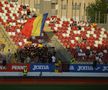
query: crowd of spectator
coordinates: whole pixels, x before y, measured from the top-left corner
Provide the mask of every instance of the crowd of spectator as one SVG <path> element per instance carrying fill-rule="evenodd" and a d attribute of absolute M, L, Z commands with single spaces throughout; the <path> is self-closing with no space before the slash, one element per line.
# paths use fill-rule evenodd
<path fill-rule="evenodd" d="M 93 61 L 97 61 L 100 63 L 106 63 L 108 62 L 103 60 L 104 58 L 105 60 L 108 55 L 107 52 L 108 52 L 107 49 L 99 50 L 101 51 L 93 49 L 95 47 L 100 47 L 97 45 L 101 45 L 102 48 L 102 42 L 106 41 L 107 38 L 105 30 L 102 31 L 101 28 L 102 34 L 98 29 L 96 23 L 92 24 L 91 24 L 87 22 L 81 21 L 77 21 L 79 22 L 70 19 L 68 20 L 61 20 L 60 18 L 54 17 L 52 19 L 51 17 L 50 24 L 54 26 L 51 26 L 51 28 L 58 33 L 55 33 L 58 37 L 63 45 L 67 48 L 69 48 L 70 52 L 71 52 L 75 59 L 79 60 L 83 59 L 87 61 L 87 59 L 93 56 Z M 47 46 L 43 46 L 40 44 L 36 44 L 38 45 L 34 45 L 26 46 L 22 48 L 18 48 L 17 52 L 14 55 L 17 62 L 22 63 L 55 63 L 56 61 L 54 46 L 52 49 L 53 49 L 51 52 Z M 21 33 L 19 34 L 20 31 L 23 27 L 25 23 L 30 18 L 32 18 L 37 17 L 35 9 L 31 10 L 30 11 L 30 7 L 27 5 L 21 5 L 19 9 L 20 9 L 21 12 L 18 11 L 18 12 L 20 15 L 16 18 L 17 22 L 13 20 L 14 21 L 7 21 L 4 26 L 9 33 L 11 32 L 13 39 L 18 35 L 19 35 L 17 39 L 16 37 L 15 45 L 17 41 L 18 43 L 21 47 L 22 45 L 20 38 L 18 42 L 18 38 L 22 37 Z M 3 51 L 1 50 L 0 54 L 1 60 L 4 66 L 6 63 L 10 63 L 11 57 L 12 57 L 11 50 L 9 49 L 7 54 L 5 55 Z M 99 41 L 98 38 L 103 39 Z M 90 40 L 88 40 L 92 38 L 91 37 L 94 39 Z M 95 42 L 94 38 L 95 40 L 96 38 L 96 43 L 93 42 Z M 99 35 L 97 33 L 98 31 Z M 12 30 L 13 28 L 13 32 Z M 22 12 L 24 13 L 21 13 Z M 17 25 L 14 25 L 15 24 Z M 66 32 L 68 33 L 65 33 Z M 25 37 L 24 38 L 25 40 Z"/>
<path fill-rule="evenodd" d="M 22 63 L 26 64 L 35 63 L 48 63 L 46 64 L 51 63 L 49 64 L 53 63 L 52 64 L 56 63 L 56 52 L 54 47 L 47 47 L 47 46 L 40 43 L 41 44 L 35 44 L 27 45 L 23 48 L 19 48 L 16 50 L 18 51 L 13 54 L 12 53 L 10 49 L 7 50 L 9 51 L 5 54 L 3 49 L 0 50 L 0 63 L 4 66 L 8 63 L 12 63 L 12 59 L 14 59 L 16 63 Z"/>
<path fill-rule="evenodd" d="M 44 47 L 42 44 L 39 44 L 35 45 L 26 46 L 23 48 L 19 48 L 15 54 L 15 58 L 16 58 L 18 62 L 25 63 L 51 63 L 55 62 L 54 57 L 55 59 L 55 51 L 54 47 L 50 47 L 49 49 L 46 45 Z"/>
<path fill-rule="evenodd" d="M 35 9 L 31 9 L 28 4 L 22 5 L 18 5 L 18 3 L 10 3 L 6 1 L 6 2 L 8 5 L 6 6 L 10 6 L 10 8 L 9 10 L 7 7 L 3 9 L 6 11 L 10 11 L 9 12 L 7 12 L 5 17 L 8 17 L 7 22 L 5 22 L 4 19 L 2 21 L 4 22 L 1 22 L 9 35 L 14 43 L 19 46 L 18 47 L 17 52 L 15 52 L 14 56 L 13 53 L 11 49 L 8 49 L 7 53 L 4 53 L 4 49 L 0 49 L 0 63 L 4 65 L 3 66 L 7 64 L 8 63 L 12 63 L 13 58 L 15 62 L 13 63 L 26 63 L 24 64 L 29 63 L 54 63 L 56 62 L 55 49 L 54 47 L 47 47 L 46 45 L 42 45 L 41 43 L 36 45 L 36 42 L 34 46 L 33 42 L 31 45 L 27 46 L 25 45 L 27 41 L 30 38 L 27 38 L 23 35 L 22 35 L 21 31 L 24 25 L 27 21 L 29 19 L 36 18 L 37 16 L 36 11 Z M 1 6 L 0 8 L 4 7 L 4 2 L 0 2 Z M 17 14 L 16 12 L 15 14 L 15 11 L 12 11 L 11 12 L 11 8 L 13 10 L 15 7 L 16 9 Z M 0 12 L 0 14 L 2 14 L 5 12 Z M 13 15 L 13 17 L 9 17 L 11 16 Z"/>
<path fill-rule="evenodd" d="M 108 33 L 104 28 L 98 27 L 96 23 L 92 23 L 85 21 L 75 21 L 71 18 L 60 18 L 56 16 L 52 16 L 52 17 L 47 19 L 47 23 L 52 30 L 58 38 L 59 40 L 66 49 L 68 49 L 68 50 L 71 54 L 74 59 L 74 61 L 77 61 L 77 63 L 89 63 L 97 61 L 95 62 L 102 64 L 107 64 L 108 62 L 108 46 L 107 48 L 108 42 L 108 36 L 107 38 Z"/>

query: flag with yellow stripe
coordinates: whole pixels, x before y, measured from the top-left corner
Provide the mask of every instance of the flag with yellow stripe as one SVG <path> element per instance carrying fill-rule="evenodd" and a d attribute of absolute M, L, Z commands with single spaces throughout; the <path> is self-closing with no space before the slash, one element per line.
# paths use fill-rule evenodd
<path fill-rule="evenodd" d="M 48 14 L 48 13 L 45 14 L 37 16 L 38 17 L 34 20 L 32 32 L 31 36 L 41 36 L 41 34 L 43 30 L 46 18 L 47 18 Z"/>
<path fill-rule="evenodd" d="M 40 32 L 42 21 L 42 15 L 39 16 L 34 20 L 32 32 L 31 36 L 40 36 L 40 34 L 41 30 Z"/>
<path fill-rule="evenodd" d="M 48 15 L 48 13 L 45 13 L 45 14 L 37 16 L 36 18 L 28 19 L 28 20 L 25 24 L 22 30 L 21 29 L 21 33 L 27 37 L 28 38 L 32 36 L 41 36 L 42 34 L 42 33 L 46 19 Z"/>

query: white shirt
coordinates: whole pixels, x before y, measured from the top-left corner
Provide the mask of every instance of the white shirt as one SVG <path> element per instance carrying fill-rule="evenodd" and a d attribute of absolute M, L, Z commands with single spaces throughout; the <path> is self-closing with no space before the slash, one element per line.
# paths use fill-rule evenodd
<path fill-rule="evenodd" d="M 50 57 L 52 58 L 52 63 L 55 63 L 56 61 L 56 60 L 55 56 Z"/>

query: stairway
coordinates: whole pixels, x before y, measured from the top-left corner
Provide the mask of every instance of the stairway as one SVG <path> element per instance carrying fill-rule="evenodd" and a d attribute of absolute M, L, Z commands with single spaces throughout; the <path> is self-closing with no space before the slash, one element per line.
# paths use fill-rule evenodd
<path fill-rule="evenodd" d="M 7 53 L 8 49 L 10 49 L 13 54 L 15 52 L 17 48 L 14 43 L 13 43 L 8 35 L 8 34 L 3 27 L 4 26 L 0 26 L 0 43 L 1 41 L 4 45 L 5 44 L 4 52 Z"/>
<path fill-rule="evenodd" d="M 51 41 L 52 42 L 48 42 L 48 46 L 55 47 L 57 54 L 56 53 L 57 58 L 63 60 L 61 61 L 65 61 L 70 62 L 70 61 L 72 58 L 71 54 L 69 53 L 65 47 L 63 47 L 63 46 L 58 39 L 54 34 L 51 29 L 52 28 L 49 28 L 46 24 L 45 30 L 46 34 L 47 34 Z"/>

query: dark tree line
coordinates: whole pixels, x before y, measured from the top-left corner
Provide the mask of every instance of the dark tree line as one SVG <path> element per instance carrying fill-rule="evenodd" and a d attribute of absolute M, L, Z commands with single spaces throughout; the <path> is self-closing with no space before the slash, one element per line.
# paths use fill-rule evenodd
<path fill-rule="evenodd" d="M 105 23 L 107 19 L 108 9 L 108 4 L 107 0 L 95 0 L 96 3 L 94 3 L 88 4 L 90 5 L 86 8 L 88 20 L 89 18 L 91 22 L 101 23 Z"/>

